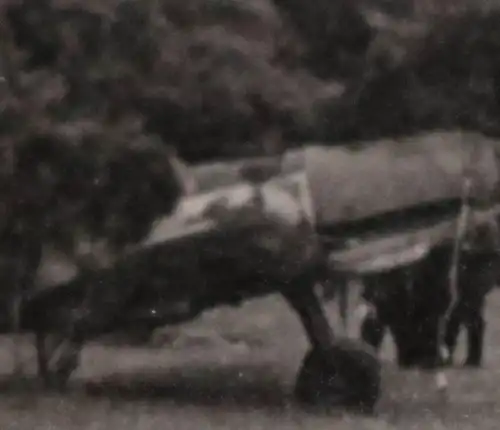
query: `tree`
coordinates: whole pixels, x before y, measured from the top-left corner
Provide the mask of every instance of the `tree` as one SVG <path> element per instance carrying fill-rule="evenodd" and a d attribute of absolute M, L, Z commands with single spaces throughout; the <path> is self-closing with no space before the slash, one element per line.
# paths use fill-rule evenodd
<path fill-rule="evenodd" d="M 403 136 L 428 130 L 442 130 L 459 129 L 476 131 L 495 136 L 500 135 L 500 100 L 498 88 L 500 88 L 500 65 L 497 54 L 500 47 L 500 10 L 485 12 L 470 10 L 459 15 L 438 17 L 429 22 L 427 30 L 413 40 L 409 40 L 404 54 L 385 62 L 385 66 L 366 74 L 353 85 L 339 98 L 328 100 L 323 106 L 324 140 L 339 141 Z"/>
<path fill-rule="evenodd" d="M 282 64 L 287 37 L 279 16 L 272 7 L 252 9 L 237 1 L 165 0 L 161 1 L 107 0 L 91 2 L 82 0 L 20 0 L 4 4 L 0 12 L 2 21 L 6 23 L 2 55 L 5 79 L 2 115 L 0 121 L 5 143 L 1 155 L 5 163 L 2 184 L 12 189 L 5 217 L 17 225 L 21 223 L 33 234 L 54 238 L 59 227 L 66 226 L 71 230 L 77 225 L 97 235 L 111 235 L 116 240 L 136 240 L 157 212 L 171 210 L 178 194 L 166 154 L 166 145 L 175 146 L 181 157 L 196 160 L 227 154 L 236 155 L 246 148 L 238 142 L 254 142 L 249 146 L 259 151 L 259 138 L 274 130 L 292 128 L 298 123 L 307 123 L 312 114 L 311 88 L 319 88 L 322 83 L 298 71 L 291 71 Z M 244 34 L 237 33 L 232 20 L 248 23 Z M 57 239 L 73 236 L 66 232 Z M 153 142 L 155 134 L 162 142 Z M 109 221 L 117 217 L 121 222 Z M 133 168 L 137 174 L 128 174 Z"/>
<path fill-rule="evenodd" d="M 350 0 L 317 0 L 313 2 L 305 0 L 272 0 L 283 14 L 303 43 L 304 47 L 303 63 L 310 72 L 324 79 L 335 79 L 348 80 L 357 75 L 362 71 L 366 51 L 375 35 L 375 31 L 367 21 L 361 10 L 360 3 Z"/>
<path fill-rule="evenodd" d="M 270 127 L 284 128 L 306 119 L 311 108 L 309 89 L 319 83 L 281 67 L 286 42 L 276 36 L 282 35 L 279 16 L 270 17 L 266 11 L 247 10 L 235 0 L 211 1 L 188 0 L 180 3 L 170 0 L 145 2 L 109 0 L 100 4 L 102 10 L 91 9 L 85 1 L 36 2 L 25 0 L 10 12 L 16 41 L 28 54 L 27 67 L 38 67 L 42 64 L 63 76 L 69 92 L 57 114 L 69 117 L 79 117 L 98 110 L 109 120 L 133 112 L 143 117 L 145 130 L 160 135 L 164 141 L 177 145 L 180 155 L 193 161 L 230 152 L 237 155 L 238 149 L 227 142 L 256 141 Z M 234 30 L 233 17 L 248 24 L 243 32 Z M 28 21 L 30 15 L 39 17 Z"/>

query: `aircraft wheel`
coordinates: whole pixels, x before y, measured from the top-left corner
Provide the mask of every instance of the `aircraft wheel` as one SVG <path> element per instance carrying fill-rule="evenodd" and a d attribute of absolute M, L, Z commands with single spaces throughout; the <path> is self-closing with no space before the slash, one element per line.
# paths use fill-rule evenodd
<path fill-rule="evenodd" d="M 77 344 L 64 337 L 54 334 L 36 333 L 36 347 L 38 366 L 38 373 L 45 388 L 50 389 L 62 390 L 67 387 L 69 379 L 74 371 L 78 366 L 82 348 L 82 344 Z"/>
<path fill-rule="evenodd" d="M 297 378 L 295 389 L 295 395 L 298 401 L 309 406 L 334 407 L 340 407 L 357 410 L 366 413 L 372 413 L 380 394 L 381 374 L 381 366 L 373 351 L 368 347 L 359 342 L 348 339 L 339 339 L 328 351 L 313 349 L 306 354 Z"/>

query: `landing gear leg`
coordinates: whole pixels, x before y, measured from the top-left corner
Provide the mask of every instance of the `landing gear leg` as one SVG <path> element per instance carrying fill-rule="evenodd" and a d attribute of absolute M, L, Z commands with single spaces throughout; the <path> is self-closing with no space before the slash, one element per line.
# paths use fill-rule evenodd
<path fill-rule="evenodd" d="M 69 379 L 74 370 L 78 367 L 80 355 L 83 343 L 75 340 L 72 340 L 66 336 L 55 334 L 49 334 L 42 332 L 35 333 L 35 340 L 37 355 L 38 373 L 45 388 L 59 390 L 66 388 Z"/>
<path fill-rule="evenodd" d="M 359 342 L 348 339 L 336 339 L 323 308 L 313 289 L 303 286 L 292 291 L 284 293 L 285 298 L 297 313 L 307 334 L 312 349 L 306 354 L 297 378 L 295 389 L 295 395 L 300 402 L 309 405 L 346 407 L 368 413 L 372 413 L 380 393 L 380 364 L 374 352 L 368 347 Z"/>

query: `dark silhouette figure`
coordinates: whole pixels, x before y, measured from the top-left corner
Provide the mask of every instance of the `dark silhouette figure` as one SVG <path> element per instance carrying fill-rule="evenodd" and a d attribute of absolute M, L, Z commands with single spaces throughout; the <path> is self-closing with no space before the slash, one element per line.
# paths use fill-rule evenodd
<path fill-rule="evenodd" d="M 442 357 L 438 345 L 438 330 L 439 320 L 445 312 L 450 303 L 449 278 L 451 247 L 445 246 L 434 249 L 426 259 L 410 269 L 395 270 L 370 280 L 366 283 L 364 297 L 373 307 L 375 311 L 366 316 L 361 326 L 361 336 L 363 340 L 376 348 L 380 347 L 384 335 L 387 329 L 391 332 L 397 348 L 398 364 L 402 367 L 411 367 L 415 366 L 430 368 L 453 361 L 453 355 L 461 326 L 465 326 L 468 334 L 468 347 L 465 365 L 477 367 L 482 365 L 483 351 L 483 341 L 485 328 L 484 309 L 487 295 L 495 284 L 495 266 L 497 255 L 495 251 L 462 251 L 459 273 L 458 297 L 446 325 L 445 342 L 450 357 Z"/>

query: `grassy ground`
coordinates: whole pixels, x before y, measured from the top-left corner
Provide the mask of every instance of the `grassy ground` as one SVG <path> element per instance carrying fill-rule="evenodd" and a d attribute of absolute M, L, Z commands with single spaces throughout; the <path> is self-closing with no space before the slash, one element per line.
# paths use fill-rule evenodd
<path fill-rule="evenodd" d="M 5 382 L 1 388 L 0 429 L 42 430 L 47 429 L 118 429 L 123 430 L 174 429 L 178 430 L 225 429 L 333 429 L 339 430 L 350 429 L 497 429 L 500 418 L 500 399 L 498 395 L 500 382 L 500 292 L 490 297 L 486 369 L 477 371 L 457 369 L 451 371 L 451 398 L 448 404 L 441 403 L 435 391 L 431 375 L 397 371 L 391 362 L 393 351 L 389 339 L 384 348 L 384 394 L 375 417 L 368 418 L 334 412 L 328 415 L 308 413 L 293 404 L 290 394 L 295 374 L 306 348 L 305 338 L 295 317 L 277 297 L 249 303 L 241 310 L 220 309 L 193 323 L 169 331 L 169 345 L 152 348 L 116 348 L 91 345 L 85 351 L 82 365 L 74 380 L 70 393 L 65 396 L 41 396 L 34 390 L 15 390 Z M 1 367 L 7 374 L 11 367 L 7 338 L 0 350 Z M 334 323 L 337 318 L 334 304 L 329 304 L 329 313 Z M 355 333 L 358 322 L 352 320 L 351 335 Z M 23 350 L 26 360 L 31 353 L 26 346 Z"/>

